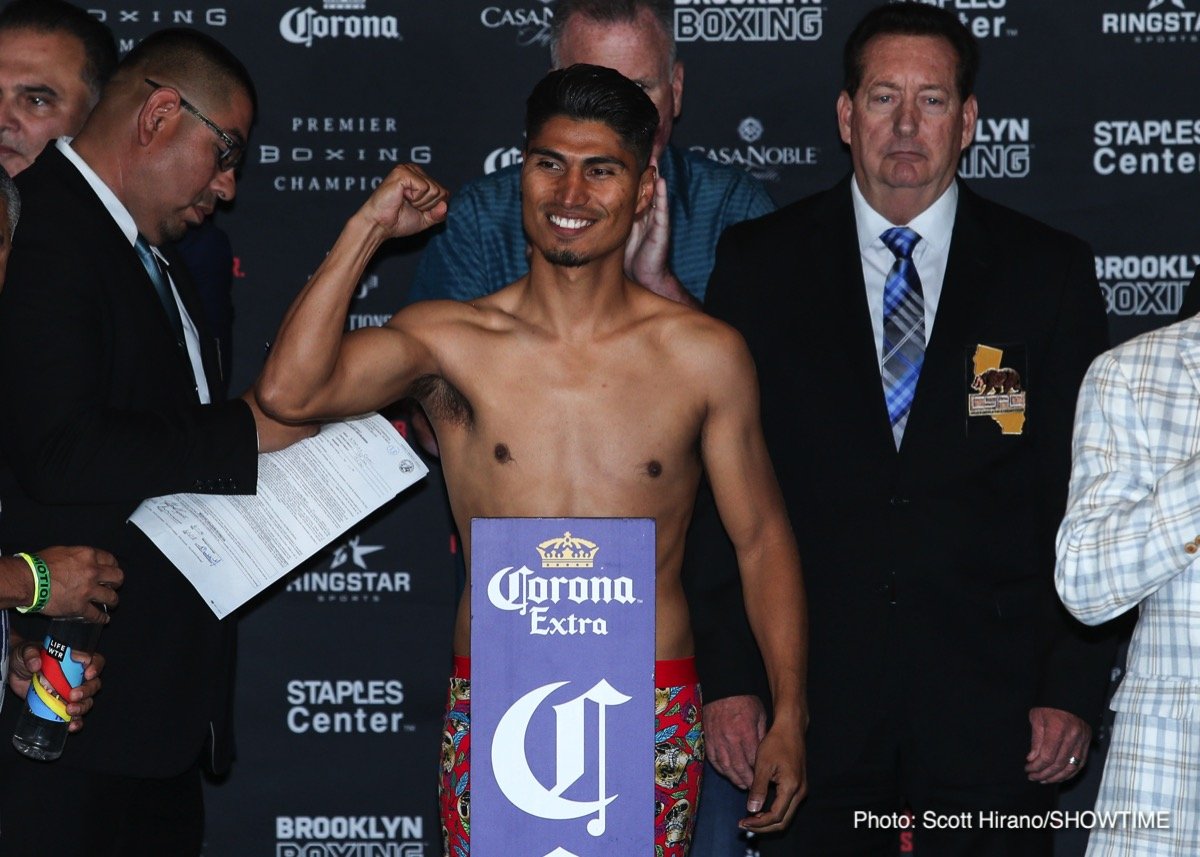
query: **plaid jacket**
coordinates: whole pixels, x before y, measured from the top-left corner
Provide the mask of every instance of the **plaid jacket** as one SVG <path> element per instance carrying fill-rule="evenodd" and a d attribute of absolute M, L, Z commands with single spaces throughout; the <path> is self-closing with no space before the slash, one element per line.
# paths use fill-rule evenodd
<path fill-rule="evenodd" d="M 1140 613 L 1128 654 L 1126 675 L 1111 705 L 1114 710 L 1179 719 L 1200 719 L 1200 527 L 1200 320 L 1200 316 L 1138 337 L 1097 357 L 1086 375 L 1077 405 L 1069 502 L 1057 539 L 1056 587 L 1067 608 L 1085 623 L 1098 624 L 1138 606 Z"/>

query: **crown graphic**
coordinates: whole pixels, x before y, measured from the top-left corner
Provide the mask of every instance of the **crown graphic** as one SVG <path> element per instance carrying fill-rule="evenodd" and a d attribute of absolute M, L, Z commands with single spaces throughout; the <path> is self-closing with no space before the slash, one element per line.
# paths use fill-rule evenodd
<path fill-rule="evenodd" d="M 326 11 L 338 11 L 361 10 L 366 8 L 366 0 L 324 0 L 323 7 Z"/>
<path fill-rule="evenodd" d="M 592 568 L 599 545 L 591 541 L 571 536 L 571 532 L 566 532 L 563 537 L 547 540 L 537 546 L 543 568 Z"/>

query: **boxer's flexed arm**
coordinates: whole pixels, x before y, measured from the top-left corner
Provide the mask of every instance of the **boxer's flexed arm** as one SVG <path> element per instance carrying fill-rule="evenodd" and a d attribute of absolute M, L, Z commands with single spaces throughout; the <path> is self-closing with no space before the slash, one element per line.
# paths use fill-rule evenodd
<path fill-rule="evenodd" d="M 368 262 L 386 239 L 414 234 L 444 219 L 447 191 L 414 165 L 396 167 L 349 220 L 328 255 L 286 313 L 254 392 L 263 410 L 276 419 L 291 421 L 337 418 L 366 412 L 398 399 L 417 376 L 433 370 L 431 354 L 418 339 L 406 333 L 403 319 L 398 317 L 386 327 L 363 329 L 346 335 L 343 331 L 350 301 Z M 410 314 L 419 325 L 423 307 Z"/>

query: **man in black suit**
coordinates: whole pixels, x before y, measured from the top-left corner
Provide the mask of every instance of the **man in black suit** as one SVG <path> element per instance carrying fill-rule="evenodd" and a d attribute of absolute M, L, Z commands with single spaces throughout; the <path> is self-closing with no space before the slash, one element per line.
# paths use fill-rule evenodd
<path fill-rule="evenodd" d="M 120 586 L 123 574 L 110 553 L 83 547 L 51 547 L 34 554 L 23 553 L 0 557 L 0 707 L 4 701 L 5 685 L 9 680 L 20 696 L 27 696 L 31 677 L 41 668 L 40 642 L 23 641 L 16 647 L 10 674 L 9 652 L 8 607 L 23 612 L 43 612 L 49 616 L 80 617 L 95 622 L 108 622 L 107 609 L 118 604 L 114 589 Z M 4 283 L 11 244 L 21 209 L 19 192 L 4 167 L 0 164 L 0 290 Z M 80 656 L 88 661 L 83 683 L 71 692 L 67 712 L 70 716 L 70 731 L 82 728 L 82 716 L 92 705 L 92 696 L 100 685 L 98 675 L 104 660 L 80 652 Z M 41 559 L 44 575 L 37 563 Z M 105 605 L 104 611 L 97 604 Z"/>
<path fill-rule="evenodd" d="M 978 108 L 972 92 L 978 47 L 953 14 L 922 4 L 895 4 L 871 11 L 846 43 L 845 87 L 836 104 L 841 137 L 850 147 L 854 174 L 831 189 L 723 234 L 706 308 L 744 333 L 759 368 L 765 431 L 801 549 L 811 614 L 809 767 L 810 795 L 783 841 L 763 844 L 763 854 L 895 855 L 903 807 L 912 806 L 920 855 L 1049 854 L 1050 833 L 997 829 L 1003 818 L 1052 808 L 1057 784 L 1077 774 L 1087 757 L 1090 719 L 1099 715 L 1112 646 L 1086 644 L 1053 590 L 1054 536 L 1065 505 L 1073 409 L 1080 380 L 1092 357 L 1105 347 L 1105 315 L 1086 244 L 977 196 L 954 178 L 960 153 L 972 140 Z"/>
<path fill-rule="evenodd" d="M 235 193 L 235 172 L 254 115 L 254 86 L 241 63 L 212 38 L 187 29 L 154 33 L 127 55 L 77 138 L 52 144 L 18 180 L 26 204 L 0 305 L 0 397 L 14 410 L 0 428 L 0 551 L 27 544 L 89 543 L 115 554 L 126 574 L 121 603 L 100 644 L 108 658 L 103 701 L 54 764 L 33 763 L 9 749 L 0 754 L 0 853 L 25 855 L 51 848 L 63 854 L 199 854 L 202 839 L 201 763 L 219 769 L 228 763 L 228 712 L 234 625 L 218 621 L 190 585 L 126 518 L 144 498 L 177 492 L 253 493 L 258 452 L 279 448 L 311 430 L 267 421 L 246 399 L 212 405 L 215 354 L 190 279 L 165 246 Z M 26 620 L 23 635 L 37 639 L 45 628 Z M 8 706 L 0 731 L 12 732 Z"/>
<path fill-rule="evenodd" d="M 84 9 L 62 0 L 13 0 L 0 9 L 0 163 L 14 176 L 29 166 L 51 141 L 62 136 L 73 137 L 79 132 L 118 62 L 116 43 L 107 26 Z M 232 359 L 233 302 L 232 297 L 232 249 L 227 235 L 210 218 L 189 231 L 174 247 L 184 261 L 197 288 L 211 334 L 216 337 L 220 374 L 214 382 L 216 400 L 225 398 Z"/>

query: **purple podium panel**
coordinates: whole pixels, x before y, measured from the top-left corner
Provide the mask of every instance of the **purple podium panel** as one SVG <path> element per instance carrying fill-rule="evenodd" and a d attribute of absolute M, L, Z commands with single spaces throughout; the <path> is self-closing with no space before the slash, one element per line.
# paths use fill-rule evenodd
<path fill-rule="evenodd" d="M 655 527 L 652 519 L 474 519 L 472 525 L 471 756 L 471 857 L 604 857 L 653 854 L 654 770 Z"/>

